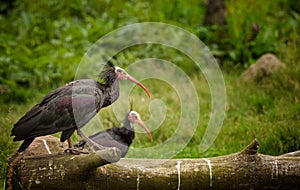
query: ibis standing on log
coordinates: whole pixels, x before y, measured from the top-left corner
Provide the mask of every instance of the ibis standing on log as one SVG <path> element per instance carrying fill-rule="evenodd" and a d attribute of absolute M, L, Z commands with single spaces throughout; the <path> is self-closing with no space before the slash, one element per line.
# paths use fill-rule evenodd
<path fill-rule="evenodd" d="M 150 96 L 148 89 L 122 69 L 114 66 L 110 63 L 108 63 L 104 70 L 100 73 L 100 77 L 104 81 L 100 83 L 100 82 L 90 79 L 85 79 L 73 81 L 47 94 L 40 103 L 36 105 L 23 116 L 14 126 L 11 132 L 11 136 L 15 136 L 13 140 L 18 141 L 24 140 L 17 152 L 23 152 L 32 142 L 36 137 L 51 134 L 62 131 L 60 141 L 63 142 L 68 139 L 68 149 L 71 153 L 78 154 L 78 150 L 72 146 L 71 136 L 76 129 L 79 136 L 93 144 L 94 143 L 79 130 L 98 113 L 101 108 L 108 106 L 115 102 L 119 96 L 119 80 L 128 80 L 140 86 Z"/>
<path fill-rule="evenodd" d="M 92 141 L 102 146 L 107 147 L 115 147 L 121 150 L 122 154 L 121 156 L 123 157 L 127 154 L 129 147 L 134 139 L 135 135 L 133 124 L 137 123 L 145 130 L 151 141 L 152 141 L 152 137 L 150 132 L 142 120 L 139 114 L 135 111 L 129 111 L 131 112 L 127 113 L 123 124 L 123 127 L 120 128 L 116 127 L 102 131 L 99 132 L 89 137 Z M 76 146 L 82 149 L 83 149 L 86 144 L 86 140 L 81 140 Z M 99 149 L 97 146 L 93 146 L 94 150 L 98 150 Z"/>

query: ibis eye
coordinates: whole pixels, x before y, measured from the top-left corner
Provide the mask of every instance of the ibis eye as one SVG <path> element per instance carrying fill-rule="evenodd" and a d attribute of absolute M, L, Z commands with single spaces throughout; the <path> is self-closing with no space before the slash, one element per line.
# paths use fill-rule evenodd
<path fill-rule="evenodd" d="M 130 116 L 136 119 L 139 119 L 140 117 L 138 113 L 134 111 L 131 111 Z"/>
<path fill-rule="evenodd" d="M 137 118 L 136 114 L 132 113 L 130 115 L 132 116 L 130 117 Z"/>
<path fill-rule="evenodd" d="M 139 115 L 135 114 L 133 115 L 135 119 L 138 119 L 139 117 Z"/>

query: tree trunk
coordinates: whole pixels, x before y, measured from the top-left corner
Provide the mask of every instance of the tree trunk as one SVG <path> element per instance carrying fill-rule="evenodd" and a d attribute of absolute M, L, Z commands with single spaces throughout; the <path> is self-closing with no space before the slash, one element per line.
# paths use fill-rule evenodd
<path fill-rule="evenodd" d="M 186 159 L 123 159 L 116 163 L 112 164 L 108 163 L 117 161 L 121 153 L 112 149 L 104 150 L 86 155 L 63 155 L 59 154 L 44 156 L 26 156 L 16 161 L 13 165 L 11 163 L 9 168 L 6 186 L 8 190 L 14 184 L 19 184 L 25 189 L 133 189 L 218 189 L 298 189 L 300 186 L 300 151 L 286 154 L 279 156 L 270 156 L 257 153 L 258 145 L 257 139 L 255 140 L 241 152 L 225 156 L 210 158 Z M 14 178 L 10 175 L 14 173 Z M 12 188 L 16 189 L 16 185 Z"/>
<path fill-rule="evenodd" d="M 208 0 L 207 5 L 205 17 L 204 22 L 205 25 L 218 25 L 222 26 L 226 24 L 226 13 L 225 0 Z"/>
<path fill-rule="evenodd" d="M 121 150 L 114 148 L 108 148 L 110 149 L 101 150 L 87 154 L 76 155 L 68 154 L 59 154 L 32 156 L 25 156 L 23 157 L 18 155 L 9 165 L 7 174 L 6 189 L 12 190 L 21 189 L 79 189 L 83 189 L 85 184 L 84 181 L 90 177 L 89 175 L 90 171 L 94 171 L 98 167 L 111 163 L 119 161 L 121 154 Z M 76 186 L 79 181 L 80 186 Z"/>

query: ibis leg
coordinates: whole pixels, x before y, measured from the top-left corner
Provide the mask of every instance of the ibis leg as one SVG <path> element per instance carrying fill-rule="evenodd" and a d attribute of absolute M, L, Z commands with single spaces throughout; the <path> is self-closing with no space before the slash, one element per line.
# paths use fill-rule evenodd
<path fill-rule="evenodd" d="M 88 142 L 91 146 L 95 146 L 95 147 L 99 148 L 99 150 L 107 149 L 108 147 L 103 146 L 95 142 L 91 139 L 85 135 L 83 134 L 85 133 L 81 132 L 78 128 L 77 130 L 77 134 L 82 138 Z"/>
<path fill-rule="evenodd" d="M 82 153 L 87 154 L 87 152 L 82 152 L 79 148 L 75 147 L 73 147 L 71 137 L 67 139 L 68 143 L 68 149 L 67 149 L 64 151 L 72 154 L 78 155 Z"/>

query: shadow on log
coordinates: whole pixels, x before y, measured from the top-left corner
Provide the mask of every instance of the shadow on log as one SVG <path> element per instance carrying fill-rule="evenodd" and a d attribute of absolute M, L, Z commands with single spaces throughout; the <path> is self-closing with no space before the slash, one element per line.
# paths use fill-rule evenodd
<path fill-rule="evenodd" d="M 225 156 L 210 158 L 184 159 L 129 159 L 125 158 L 118 161 L 120 157 L 120 152 L 113 149 L 109 149 L 86 155 L 63 155 L 59 154 L 39 156 L 25 156 L 10 163 L 7 179 L 6 189 L 12 188 L 15 189 L 23 187 L 23 189 L 132 189 L 139 189 L 143 190 L 152 189 L 300 189 L 300 151 L 286 154 L 279 156 L 270 156 L 257 153 L 259 145 L 256 139 L 250 145 L 240 152 Z M 113 162 L 117 163 L 109 164 Z"/>

